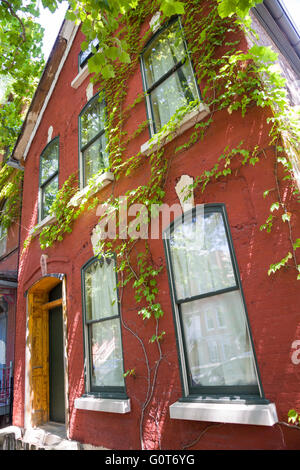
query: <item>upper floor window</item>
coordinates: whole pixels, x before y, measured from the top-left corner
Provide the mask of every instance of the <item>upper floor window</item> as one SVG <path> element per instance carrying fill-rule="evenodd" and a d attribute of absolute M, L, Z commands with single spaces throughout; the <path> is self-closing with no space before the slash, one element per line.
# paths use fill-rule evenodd
<path fill-rule="evenodd" d="M 196 395 L 224 396 L 233 395 L 262 397 L 254 354 L 241 286 L 229 231 L 224 204 L 204 205 L 204 211 L 193 210 L 176 219 L 164 233 L 164 237 L 178 340 L 183 381 L 184 395 L 192 397 Z"/>
<path fill-rule="evenodd" d="M 86 186 L 90 178 L 102 169 L 108 168 L 109 164 L 108 154 L 106 150 L 105 123 L 105 105 L 104 101 L 99 102 L 99 95 L 97 95 L 89 101 L 80 114 L 79 118 L 80 140 L 80 151 L 81 159 L 80 163 L 81 185 Z"/>
<path fill-rule="evenodd" d="M 142 72 L 146 97 L 148 117 L 150 121 L 150 130 L 152 135 L 159 131 L 170 119 L 178 109 L 200 98 L 190 59 L 187 50 L 180 21 L 177 19 L 156 33 L 148 44 L 143 53 L 141 59 Z"/>
<path fill-rule="evenodd" d="M 93 40 L 84 51 L 80 51 L 78 58 L 78 63 L 79 71 L 84 68 L 88 61 L 90 57 L 92 57 L 94 48 L 97 49 L 99 45 L 99 41 L 97 38 Z"/>
<path fill-rule="evenodd" d="M 85 265 L 82 270 L 82 275 L 84 299 L 85 350 L 86 368 L 86 382 L 87 392 L 100 392 L 105 396 L 121 394 L 125 394 L 122 345 L 119 308 L 114 258 L 108 257 L 103 258 L 94 258 Z"/>
<path fill-rule="evenodd" d="M 53 203 L 57 193 L 59 186 L 58 178 L 59 160 L 59 141 L 58 136 L 48 143 L 48 144 L 43 151 L 40 157 L 40 167 L 39 190 L 39 221 L 43 220 L 47 216 L 49 215 L 50 209 Z"/>

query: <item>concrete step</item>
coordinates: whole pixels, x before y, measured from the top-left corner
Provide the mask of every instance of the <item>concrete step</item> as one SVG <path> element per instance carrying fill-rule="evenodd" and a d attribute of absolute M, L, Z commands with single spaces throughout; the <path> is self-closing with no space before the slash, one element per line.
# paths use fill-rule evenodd
<path fill-rule="evenodd" d="M 12 426 L 6 428 L 0 429 L 0 449 L 5 450 L 80 450 L 81 446 L 79 442 L 67 439 L 66 433 L 64 425 L 53 423 L 48 423 L 40 427 L 24 430 L 18 427 Z"/>

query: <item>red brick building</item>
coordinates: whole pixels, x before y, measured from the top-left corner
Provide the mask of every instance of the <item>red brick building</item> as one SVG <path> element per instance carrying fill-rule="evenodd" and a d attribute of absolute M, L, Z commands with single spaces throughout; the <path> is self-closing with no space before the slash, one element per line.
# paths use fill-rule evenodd
<path fill-rule="evenodd" d="M 298 432 L 279 423 L 287 421 L 288 410 L 299 407 L 299 370 L 295 356 L 299 334 L 299 288 L 294 269 L 283 269 L 269 277 L 267 268 L 291 251 L 288 224 L 281 231 L 275 223 L 271 233 L 259 229 L 268 216 L 271 203 L 276 202 L 275 192 L 265 199 L 262 193 L 274 187 L 274 149 L 269 143 L 268 109 L 251 106 L 243 118 L 238 111 L 217 110 L 203 140 L 198 140 L 184 151 L 175 150 L 188 141 L 199 123 L 204 122 L 212 112 L 203 101 L 177 124 L 176 132 L 169 141 L 148 143 L 182 103 L 200 98 L 205 84 L 197 82 L 196 64 L 188 57 L 184 18 L 161 24 L 148 38 L 134 72 L 128 79 L 123 110 L 145 91 L 148 98 L 139 101 L 128 115 L 123 128 L 131 136 L 144 120 L 151 120 L 122 150 L 123 160 L 141 152 L 144 156 L 141 164 L 127 177 L 116 179 L 109 167 L 109 153 L 105 148 L 106 141 L 104 103 L 98 99 L 99 85 L 91 84 L 84 56 L 78 61 L 83 34 L 70 20 L 64 22 L 30 108 L 12 157 L 25 165 L 21 229 L 16 337 L 13 425 L 28 429 L 50 422 L 61 422 L 71 440 L 110 449 L 300 449 Z M 186 210 L 179 185 L 196 180 L 206 169 L 212 168 L 225 148 L 237 148 L 242 140 L 245 147 L 264 149 L 264 157 L 255 165 L 233 164 L 232 174 L 212 180 L 203 193 L 196 187 L 184 220 L 171 214 L 171 224 L 163 227 L 158 239 L 148 238 L 153 265 L 159 267 L 157 301 L 164 311 L 157 331 L 155 319 L 142 320 L 131 283 L 123 289 L 113 268 L 118 258 L 96 258 L 93 249 L 100 206 L 112 196 L 124 198 L 128 191 L 147 184 L 151 170 L 151 156 L 161 144 L 169 166 L 164 188 L 164 203 Z M 82 213 L 75 221 L 71 232 L 42 251 L 38 236 L 43 227 L 56 223 L 49 210 L 55 195 L 72 173 L 79 172 L 79 191 L 72 203 L 78 206 L 86 194 L 89 179 L 101 169 L 95 208 Z M 289 192 L 283 194 L 290 211 L 297 214 L 297 204 Z M 143 21 L 141 36 L 151 28 L 153 13 Z M 300 230 L 299 220 L 293 216 L 290 224 L 296 238 Z M 177 35 L 178 42 L 170 45 L 170 31 Z M 157 62 L 160 53 L 167 53 L 163 64 Z M 246 40 L 239 35 L 240 47 L 246 49 Z M 148 341 L 155 333 L 162 336 L 159 341 Z M 32 239 L 24 251 L 23 246 L 31 233 Z"/>

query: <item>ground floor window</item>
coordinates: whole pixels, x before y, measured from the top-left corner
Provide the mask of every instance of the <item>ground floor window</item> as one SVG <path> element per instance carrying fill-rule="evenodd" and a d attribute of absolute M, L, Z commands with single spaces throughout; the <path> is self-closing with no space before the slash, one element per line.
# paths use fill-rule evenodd
<path fill-rule="evenodd" d="M 103 257 L 102 259 L 94 258 L 85 265 L 82 270 L 82 277 L 84 301 L 84 317 L 85 351 L 86 380 L 87 392 L 97 392 L 104 394 L 116 394 L 125 392 L 124 377 L 120 316 L 120 312 L 118 299 L 117 282 L 115 268 L 115 261 L 113 257 Z"/>
<path fill-rule="evenodd" d="M 206 395 L 248 395 L 261 397 L 262 393 L 246 311 L 245 303 L 224 204 L 206 204 L 190 211 L 175 220 L 164 233 L 167 262 L 178 340 L 181 369 L 185 396 Z"/>

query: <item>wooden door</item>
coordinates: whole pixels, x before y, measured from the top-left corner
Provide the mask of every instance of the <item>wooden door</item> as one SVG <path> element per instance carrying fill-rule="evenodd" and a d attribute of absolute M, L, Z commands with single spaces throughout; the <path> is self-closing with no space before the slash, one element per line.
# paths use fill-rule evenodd
<path fill-rule="evenodd" d="M 48 421 L 49 417 L 49 357 L 48 352 L 49 348 L 48 341 L 49 332 L 48 331 L 48 311 L 41 307 L 48 301 L 48 294 L 42 291 L 36 292 L 29 295 L 29 307 L 30 311 L 29 322 L 29 326 L 31 361 L 31 395 L 31 408 L 32 412 L 31 417 L 32 425 L 35 426 Z"/>

